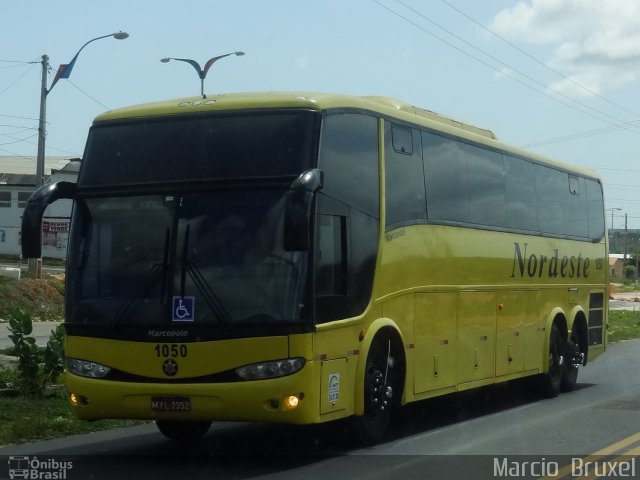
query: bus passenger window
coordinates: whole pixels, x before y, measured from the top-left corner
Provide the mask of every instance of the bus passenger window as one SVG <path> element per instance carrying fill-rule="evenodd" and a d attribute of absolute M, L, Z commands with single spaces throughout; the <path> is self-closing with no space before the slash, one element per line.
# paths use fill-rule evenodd
<path fill-rule="evenodd" d="M 420 154 L 420 134 L 409 127 L 385 122 L 385 162 L 386 204 L 386 229 L 388 230 L 402 225 L 418 223 L 426 218 L 426 209 L 423 160 Z"/>
<path fill-rule="evenodd" d="M 320 214 L 319 217 L 319 243 L 317 269 L 317 291 L 319 295 L 347 295 L 347 262 L 346 239 L 346 216 L 324 215 Z"/>

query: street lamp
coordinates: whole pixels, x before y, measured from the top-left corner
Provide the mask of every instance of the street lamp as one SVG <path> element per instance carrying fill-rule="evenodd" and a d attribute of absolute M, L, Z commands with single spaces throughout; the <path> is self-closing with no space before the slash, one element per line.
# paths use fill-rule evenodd
<path fill-rule="evenodd" d="M 121 31 L 111 34 L 97 37 L 90 40 L 83 45 L 68 64 L 60 64 L 50 88 L 47 89 L 47 75 L 49 67 L 49 58 L 46 54 L 42 56 L 42 73 L 39 124 L 38 131 L 38 140 L 36 166 L 36 188 L 40 188 L 44 183 L 45 149 L 45 145 L 46 135 L 45 131 L 46 119 L 46 100 L 48 95 L 58 81 L 63 78 L 69 78 L 70 74 L 81 51 L 89 44 L 97 40 L 112 37 L 118 40 L 122 40 L 128 38 L 129 34 Z M 29 259 L 29 271 L 33 274 L 35 278 L 41 278 L 41 259 Z"/>
<path fill-rule="evenodd" d="M 620 208 L 614 208 L 616 207 L 607 209 L 605 210 L 611 212 L 611 220 L 610 229 L 613 229 L 613 223 L 614 211 L 622 211 L 622 209 Z"/>
<path fill-rule="evenodd" d="M 128 33 L 119 31 L 111 34 L 97 37 L 90 40 L 83 45 L 68 64 L 60 64 L 50 88 L 46 88 L 47 78 L 47 74 L 49 67 L 49 58 L 46 54 L 42 56 L 42 76 L 41 91 L 40 110 L 38 134 L 38 144 L 36 170 L 36 188 L 41 187 L 44 182 L 45 139 L 46 109 L 46 99 L 48 95 L 59 80 L 69 78 L 70 74 L 81 51 L 89 44 L 97 40 L 112 37 L 118 40 L 122 40 L 129 37 Z"/>
<path fill-rule="evenodd" d="M 211 58 L 205 63 L 204 68 L 201 68 L 199 64 L 194 60 L 190 59 L 167 57 L 161 59 L 160 61 L 163 63 L 167 63 L 172 60 L 180 61 L 188 63 L 193 66 L 197 73 L 201 81 L 201 95 L 203 99 L 207 97 L 204 93 L 204 81 L 209 70 L 214 63 L 219 60 L 226 57 L 233 55 L 239 56 L 243 56 L 246 54 L 241 51 L 237 51 Z"/>

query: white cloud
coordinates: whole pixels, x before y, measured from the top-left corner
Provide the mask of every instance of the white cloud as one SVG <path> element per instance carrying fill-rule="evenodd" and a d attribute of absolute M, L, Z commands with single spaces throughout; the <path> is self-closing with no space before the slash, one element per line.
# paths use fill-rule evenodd
<path fill-rule="evenodd" d="M 554 48 L 553 58 L 544 60 L 572 80 L 557 81 L 551 88 L 573 95 L 589 95 L 586 91 L 577 87 L 576 82 L 594 92 L 599 93 L 636 80 L 640 71 L 640 0 L 522 0 L 512 7 L 499 12 L 494 18 L 492 29 L 503 36 L 515 41 L 542 44 L 551 44 Z"/>

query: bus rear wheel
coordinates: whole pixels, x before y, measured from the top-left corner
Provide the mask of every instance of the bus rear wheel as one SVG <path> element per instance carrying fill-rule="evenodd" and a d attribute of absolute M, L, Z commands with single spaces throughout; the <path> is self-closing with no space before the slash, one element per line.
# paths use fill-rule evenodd
<path fill-rule="evenodd" d="M 160 420 L 156 420 L 157 427 L 164 436 L 174 441 L 196 441 L 203 437 L 211 426 L 212 421 L 182 421 Z"/>
<path fill-rule="evenodd" d="M 577 332 L 574 330 L 569 340 L 566 345 L 565 367 L 563 371 L 562 386 L 562 390 L 566 392 L 571 391 L 574 389 L 577 382 L 577 378 L 579 369 L 579 365 L 583 363 L 584 359 L 584 354 L 581 352 Z"/>
<path fill-rule="evenodd" d="M 543 392 L 549 397 L 555 397 L 560 393 L 563 380 L 564 372 L 566 368 L 565 361 L 566 348 L 559 327 L 554 323 L 551 328 L 549 340 L 549 350 L 548 369 L 547 373 L 543 374 L 542 379 Z"/>

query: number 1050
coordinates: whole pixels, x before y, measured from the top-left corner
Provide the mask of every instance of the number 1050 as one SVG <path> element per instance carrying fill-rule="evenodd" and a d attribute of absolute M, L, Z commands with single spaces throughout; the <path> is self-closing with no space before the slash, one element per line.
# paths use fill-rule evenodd
<path fill-rule="evenodd" d="M 170 357 L 174 358 L 181 357 L 187 357 L 187 353 L 188 353 L 186 344 L 156 344 L 154 348 L 158 357 L 162 357 L 166 358 Z"/>

